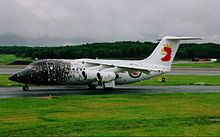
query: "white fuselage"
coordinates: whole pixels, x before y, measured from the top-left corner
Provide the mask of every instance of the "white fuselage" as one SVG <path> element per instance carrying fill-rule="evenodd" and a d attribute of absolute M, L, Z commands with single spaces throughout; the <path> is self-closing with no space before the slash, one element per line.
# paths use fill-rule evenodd
<path fill-rule="evenodd" d="M 90 70 L 90 72 L 94 70 L 94 72 L 96 68 L 100 67 L 100 65 L 96 65 L 84 63 L 88 60 L 92 60 L 90 59 L 77 59 L 75 60 L 64 60 L 65 62 L 69 62 L 71 65 L 71 79 L 67 82 L 70 84 L 87 84 L 91 82 L 98 82 L 95 80 L 93 81 L 89 80 L 85 80 L 82 74 L 83 71 Z M 115 83 L 116 85 L 132 83 L 144 80 L 149 79 L 156 76 L 163 74 L 163 72 L 155 72 L 153 71 L 149 73 L 144 73 L 139 71 L 129 70 L 131 71 L 126 70 L 125 71 L 119 72 L 118 73 L 118 77 L 115 81 Z M 116 63 L 131 64 L 131 63 L 135 64 L 136 61 L 116 60 L 101 60 L 102 62 L 111 63 Z M 108 69 L 108 66 L 102 68 L 102 70 Z M 90 69 L 93 68 L 95 69 Z"/>

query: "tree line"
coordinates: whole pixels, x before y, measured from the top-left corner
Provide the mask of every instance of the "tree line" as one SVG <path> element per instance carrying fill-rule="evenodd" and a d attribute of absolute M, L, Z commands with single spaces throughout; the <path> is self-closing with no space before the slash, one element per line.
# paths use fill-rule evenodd
<path fill-rule="evenodd" d="M 142 59 L 148 57 L 154 50 L 158 43 L 147 42 L 143 42 L 121 41 L 123 42 L 105 43 L 97 43 L 77 45 L 69 45 L 57 47 L 36 47 L 14 46 L 0 46 L 0 54 L 14 54 L 17 56 L 30 57 L 33 59 L 37 58 L 40 59 L 44 59 L 48 58 L 53 59 L 62 59 L 60 58 L 66 59 L 89 58 L 101 58 L 124 59 Z M 220 44 L 209 43 L 199 44 L 191 43 L 186 44 L 181 44 L 176 56 L 177 59 L 181 59 L 186 58 L 184 59 L 197 58 L 220 58 Z"/>

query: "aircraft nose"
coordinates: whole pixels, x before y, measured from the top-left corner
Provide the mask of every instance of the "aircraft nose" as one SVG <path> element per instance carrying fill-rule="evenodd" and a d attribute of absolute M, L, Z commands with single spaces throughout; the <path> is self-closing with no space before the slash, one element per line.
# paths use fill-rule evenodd
<path fill-rule="evenodd" d="M 17 74 L 18 73 L 14 74 L 8 78 L 9 80 L 13 81 L 17 81 L 18 80 L 17 75 Z"/>
<path fill-rule="evenodd" d="M 29 82 L 30 78 L 31 71 L 28 69 L 26 70 L 24 70 L 20 72 L 14 74 L 8 78 L 9 80 L 22 83 L 26 83 Z"/>

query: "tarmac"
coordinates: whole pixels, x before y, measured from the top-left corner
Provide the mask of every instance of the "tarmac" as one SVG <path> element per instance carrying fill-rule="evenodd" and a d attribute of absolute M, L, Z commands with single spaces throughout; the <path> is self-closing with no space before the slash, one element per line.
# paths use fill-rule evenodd
<path fill-rule="evenodd" d="M 116 86 L 116 88 L 109 90 L 105 90 L 100 87 L 94 90 L 90 89 L 89 90 L 87 86 L 48 86 L 32 87 L 31 86 L 29 91 L 24 91 L 23 92 L 22 87 L 1 87 L 0 90 L 0 98 L 8 98 L 29 97 L 38 97 L 53 96 L 74 95 L 93 95 L 114 94 L 149 94 L 168 93 L 185 92 L 185 93 L 189 92 L 196 93 L 219 92 L 220 92 L 220 86 L 132 86 L 124 85 L 122 86 Z"/>
<path fill-rule="evenodd" d="M 36 87 L 38 86 L 30 87 L 30 91 L 24 91 L 23 92 L 22 87 L 0 87 L 0 98 L 6 98 L 27 97 L 34 97 L 51 96 L 72 95 L 87 95 L 108 94 L 129 94 L 142 93 L 144 94 L 163 93 L 188 92 L 199 92 L 197 93 L 206 92 L 220 92 L 220 86 L 132 86 L 124 85 L 122 86 L 116 86 L 116 88 L 111 90 L 105 90 L 100 87 L 99 87 L 95 90 L 88 89 L 88 87 L 86 86 L 44 86 Z M 220 76 L 220 69 L 218 68 L 173 68 L 171 72 L 166 74 L 171 75 L 216 75 Z M 7 68 L 7 66 L 5 67 L 0 67 L 0 74 L 12 74 L 17 72 L 21 70 L 24 66 L 20 67 L 21 66 L 15 67 Z"/>

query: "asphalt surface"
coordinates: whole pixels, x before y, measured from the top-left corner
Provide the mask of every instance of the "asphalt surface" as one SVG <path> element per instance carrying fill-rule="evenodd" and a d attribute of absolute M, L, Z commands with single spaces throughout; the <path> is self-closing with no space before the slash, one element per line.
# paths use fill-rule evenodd
<path fill-rule="evenodd" d="M 205 75 L 216 76 L 220 76 L 220 70 L 195 70 L 191 69 L 193 70 L 171 70 L 171 72 L 166 74 L 170 75 Z"/>
<path fill-rule="evenodd" d="M 11 68 L 0 68 L 0 74 L 12 74 L 17 72 L 23 69 Z"/>
<path fill-rule="evenodd" d="M 220 76 L 220 69 L 206 68 L 173 68 L 171 72 L 166 74 L 170 75 L 216 75 Z M 23 69 L 19 68 L 0 68 L 0 74 L 12 74 L 17 72 Z"/>
<path fill-rule="evenodd" d="M 103 90 L 103 89 L 99 87 L 99 88 L 95 90 L 91 90 L 86 87 L 88 86 L 73 86 L 69 87 L 59 86 L 34 87 L 30 87 L 30 91 L 22 91 L 21 87 L 4 87 L 0 88 L 0 98 L 5 98 L 26 97 L 35 97 L 48 96 L 53 95 L 51 96 L 72 95 L 86 95 L 107 94 L 127 94 L 142 93 L 146 94 L 153 93 L 159 93 L 180 92 L 220 92 L 220 86 L 130 86 L 124 85 L 126 86 L 116 86 L 116 88 L 112 90 Z M 220 72 L 219 68 L 173 68 L 171 72 L 166 74 L 170 75 L 219 75 L 220 77 Z M 12 74 L 21 70 L 21 68 L 0 68 L 0 74 Z"/>
<path fill-rule="evenodd" d="M 59 86 L 55 86 L 35 87 L 30 87 L 30 91 L 22 91 L 21 87 L 4 87 L 0 88 L 0 98 L 8 98 L 29 97 L 39 97 L 52 96 L 73 95 L 92 95 L 113 94 L 133 94 L 138 93 L 142 94 L 163 93 L 187 92 L 196 92 L 200 93 L 205 92 L 220 92 L 220 86 L 130 86 L 127 85 L 123 86 L 116 86 L 116 88 L 111 90 L 105 90 L 100 87 L 99 87 L 95 90 L 88 89 L 87 86 L 73 86 L 69 87 Z"/>
<path fill-rule="evenodd" d="M 207 75 L 220 76 L 220 68 L 197 68 L 189 67 L 183 68 L 179 67 L 181 68 L 172 68 L 171 72 L 167 74 L 172 75 Z"/>

